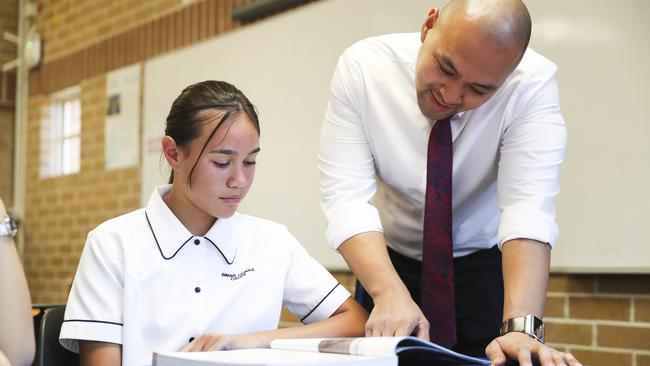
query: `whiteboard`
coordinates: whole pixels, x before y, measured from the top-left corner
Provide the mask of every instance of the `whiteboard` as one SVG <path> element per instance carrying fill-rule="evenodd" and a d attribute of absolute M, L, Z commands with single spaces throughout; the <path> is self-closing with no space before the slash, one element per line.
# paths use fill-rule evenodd
<path fill-rule="evenodd" d="M 561 170 L 561 192 L 557 200 L 558 220 L 561 237 L 552 253 L 552 263 L 554 271 L 583 272 L 650 272 L 650 114 L 648 108 L 650 100 L 650 2 L 643 0 L 626 0 L 614 2 L 599 0 L 545 1 L 527 1 L 530 11 L 534 16 L 532 46 L 559 65 L 558 78 L 560 88 L 562 112 L 567 122 L 568 138 L 567 158 Z"/>
<path fill-rule="evenodd" d="M 329 269 L 347 268 L 340 256 L 325 245 L 325 222 L 319 207 L 318 149 L 320 128 L 328 97 L 330 79 L 339 55 L 347 47 L 361 38 L 385 33 L 418 31 L 430 6 L 441 6 L 445 2 L 426 0 L 322 0 L 210 40 L 149 60 L 144 67 L 144 112 L 142 198 L 145 203 L 154 186 L 165 182 L 168 174 L 160 158 L 159 141 L 164 129 L 164 121 L 174 98 L 189 84 L 206 79 L 226 80 L 240 88 L 258 108 L 261 127 L 261 147 L 254 184 L 239 211 L 285 224 L 314 257 Z M 646 211 L 650 206 L 650 143 L 650 122 L 644 110 L 650 98 L 650 42 L 644 40 L 650 33 L 650 2 L 643 0 L 618 1 L 614 10 L 609 3 L 598 0 L 527 0 L 527 4 L 533 16 L 533 35 L 531 46 L 558 64 L 562 107 L 569 134 L 569 147 L 561 178 L 562 189 L 557 201 L 560 239 L 553 252 L 552 266 L 555 271 L 584 272 L 650 272 L 650 225 Z"/>

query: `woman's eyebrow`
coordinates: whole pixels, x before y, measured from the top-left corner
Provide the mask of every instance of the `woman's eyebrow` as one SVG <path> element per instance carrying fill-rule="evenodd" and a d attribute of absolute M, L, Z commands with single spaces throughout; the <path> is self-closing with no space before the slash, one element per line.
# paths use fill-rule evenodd
<path fill-rule="evenodd" d="M 209 151 L 209 153 L 215 153 L 229 155 L 238 155 L 238 154 L 235 150 L 227 149 L 217 149 L 215 150 Z M 257 153 L 261 150 L 258 146 L 246 155 L 251 155 Z"/>

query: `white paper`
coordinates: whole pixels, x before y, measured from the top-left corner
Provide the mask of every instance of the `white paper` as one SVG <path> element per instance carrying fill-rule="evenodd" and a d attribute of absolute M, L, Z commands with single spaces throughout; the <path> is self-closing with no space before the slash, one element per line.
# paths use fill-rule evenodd
<path fill-rule="evenodd" d="M 140 148 L 139 149 L 140 103 L 140 64 L 127 67 L 111 72 L 107 75 L 106 86 L 106 109 L 105 132 L 105 169 L 110 170 L 131 167 L 138 165 Z"/>

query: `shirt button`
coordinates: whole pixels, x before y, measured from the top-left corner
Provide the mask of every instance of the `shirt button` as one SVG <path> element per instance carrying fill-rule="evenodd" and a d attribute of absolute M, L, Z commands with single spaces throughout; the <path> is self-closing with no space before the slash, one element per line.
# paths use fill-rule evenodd
<path fill-rule="evenodd" d="M 198 293 L 202 290 L 201 289 L 200 287 L 195 287 L 195 289 L 194 289 L 196 293 Z"/>
<path fill-rule="evenodd" d="M 195 338 L 194 337 L 190 337 L 188 341 L 188 343 L 191 343 Z"/>
<path fill-rule="evenodd" d="M 199 245 L 200 244 L 200 240 L 199 239 L 195 239 L 194 242 L 195 245 Z"/>

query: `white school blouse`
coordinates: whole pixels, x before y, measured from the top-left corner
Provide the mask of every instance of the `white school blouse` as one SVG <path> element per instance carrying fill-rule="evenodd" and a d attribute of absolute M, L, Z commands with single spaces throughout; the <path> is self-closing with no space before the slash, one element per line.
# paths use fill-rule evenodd
<path fill-rule="evenodd" d="M 409 257 L 421 261 L 428 138 L 434 122 L 422 115 L 417 103 L 415 84 L 415 64 L 421 44 L 419 33 L 385 35 L 364 39 L 351 46 L 341 56 L 331 82 L 331 93 L 323 124 L 320 143 L 321 203 L 327 222 L 327 241 L 333 249 L 355 234 L 371 231 L 383 231 L 389 247 Z M 561 114 L 555 64 L 529 48 L 519 65 L 490 99 L 478 108 L 458 114 L 451 121 L 453 145 L 452 224 L 454 257 L 463 256 L 517 238 L 528 238 L 553 245 L 558 237 L 554 200 L 559 191 L 559 173 L 566 149 L 566 128 Z"/>
<path fill-rule="evenodd" d="M 61 345 L 78 353 L 78 340 L 91 340 L 122 344 L 122 365 L 151 365 L 153 351 L 178 351 L 193 338 L 208 332 L 235 334 L 274 329 L 278 326 L 282 305 L 286 305 L 304 324 L 327 318 L 351 295 L 322 266 L 311 257 L 283 225 L 239 213 L 230 218 L 217 220 L 204 237 L 193 236 L 172 213 L 162 199 L 171 186 L 162 186 L 155 189 L 146 207 L 107 221 L 89 233 L 69 297 L 60 336 Z"/>

